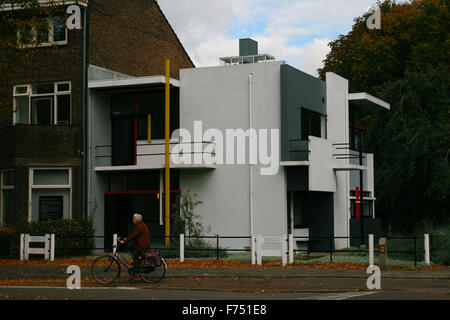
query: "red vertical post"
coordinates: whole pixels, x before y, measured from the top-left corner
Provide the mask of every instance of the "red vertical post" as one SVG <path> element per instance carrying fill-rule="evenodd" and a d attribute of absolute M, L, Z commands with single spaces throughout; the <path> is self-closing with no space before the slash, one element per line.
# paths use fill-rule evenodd
<path fill-rule="evenodd" d="M 359 192 L 359 188 L 357 185 L 356 190 L 356 202 L 355 200 L 356 206 L 356 219 L 360 219 L 360 203 Z"/>

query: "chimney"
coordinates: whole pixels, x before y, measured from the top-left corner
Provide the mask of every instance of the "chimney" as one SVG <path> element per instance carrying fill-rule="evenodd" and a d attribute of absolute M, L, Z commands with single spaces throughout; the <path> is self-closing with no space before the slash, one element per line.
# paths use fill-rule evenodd
<path fill-rule="evenodd" d="M 258 42 L 252 39 L 248 38 L 242 38 L 244 39 L 239 39 L 239 56 L 245 56 L 258 55 Z"/>

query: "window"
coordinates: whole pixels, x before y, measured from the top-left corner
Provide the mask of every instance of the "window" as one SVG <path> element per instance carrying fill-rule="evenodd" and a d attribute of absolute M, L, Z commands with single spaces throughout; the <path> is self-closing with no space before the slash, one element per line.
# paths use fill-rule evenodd
<path fill-rule="evenodd" d="M 30 197 L 31 205 L 29 208 L 29 221 L 35 221 L 61 219 L 71 219 L 72 177 L 72 173 L 70 168 L 35 168 L 30 170 Z"/>
<path fill-rule="evenodd" d="M 22 85 L 14 87 L 14 106 L 15 104 L 14 124 L 58 125 L 70 125 L 71 121 L 71 82 L 60 82 L 58 83 L 48 83 L 32 85 Z"/>
<path fill-rule="evenodd" d="M 12 225 L 16 222 L 15 219 L 15 183 L 14 170 L 4 170 L 0 172 L 0 214 L 1 220 L 0 218 L 1 225 Z"/>
<path fill-rule="evenodd" d="M 373 218 L 373 211 L 374 201 L 372 200 L 363 200 L 361 205 L 360 203 L 360 215 L 362 211 L 362 217 L 369 218 Z M 354 199 L 350 199 L 351 218 L 356 218 L 356 200 Z"/>
<path fill-rule="evenodd" d="M 37 22 L 32 26 L 34 27 L 24 24 L 18 27 L 17 36 L 18 44 L 19 48 L 40 47 L 54 45 L 63 45 L 67 44 L 67 36 L 66 19 L 65 15 L 56 15 L 48 17 L 42 18 Z"/>
<path fill-rule="evenodd" d="M 301 110 L 301 140 L 307 140 L 309 136 L 313 136 L 321 138 L 326 138 L 326 116 L 320 114 L 303 108 Z"/>
<path fill-rule="evenodd" d="M 63 219 L 63 196 L 39 196 L 39 220 L 42 221 Z"/>

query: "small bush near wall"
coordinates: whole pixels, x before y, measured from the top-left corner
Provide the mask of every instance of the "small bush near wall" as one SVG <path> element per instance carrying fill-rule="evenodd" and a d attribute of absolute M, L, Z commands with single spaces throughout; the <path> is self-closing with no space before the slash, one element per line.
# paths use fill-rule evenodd
<path fill-rule="evenodd" d="M 1 227 L 0 230 L 0 257 L 6 257 L 10 256 L 11 247 L 12 241 L 12 237 L 14 232 L 12 228 L 6 227 Z"/>
<path fill-rule="evenodd" d="M 20 222 L 11 228 L 13 230 L 10 235 L 10 246 L 9 255 L 18 258 L 20 255 L 19 251 L 20 245 L 20 234 L 29 234 L 32 236 L 43 236 L 46 234 L 55 234 L 55 256 L 56 258 L 64 256 L 84 256 L 89 254 L 94 246 L 94 233 L 93 224 L 91 219 L 75 220 L 64 219 L 60 220 L 38 221 L 29 223 L 25 221 Z"/>
<path fill-rule="evenodd" d="M 433 230 L 434 231 L 430 232 L 431 236 L 431 261 L 435 263 L 450 266 L 450 225 Z"/>

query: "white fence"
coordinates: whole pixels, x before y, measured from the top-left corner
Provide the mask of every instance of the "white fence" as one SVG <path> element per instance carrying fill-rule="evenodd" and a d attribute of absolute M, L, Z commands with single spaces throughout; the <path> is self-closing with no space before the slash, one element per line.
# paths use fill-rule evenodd
<path fill-rule="evenodd" d="M 47 234 L 44 236 L 31 236 L 28 234 L 21 234 L 20 239 L 20 260 L 29 260 L 29 255 L 32 254 L 44 255 L 44 259 L 47 260 L 54 261 L 55 253 L 55 234 Z M 44 248 L 31 248 L 30 245 L 32 243 L 44 243 Z"/>

